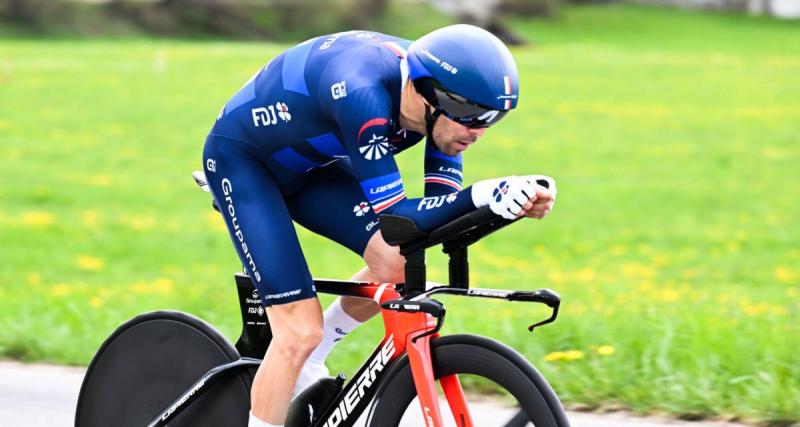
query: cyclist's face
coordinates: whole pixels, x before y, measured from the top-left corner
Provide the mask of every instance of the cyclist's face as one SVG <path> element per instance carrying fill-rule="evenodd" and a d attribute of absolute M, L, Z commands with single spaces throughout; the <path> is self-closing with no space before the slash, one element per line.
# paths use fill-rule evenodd
<path fill-rule="evenodd" d="M 442 115 L 437 119 L 433 129 L 433 137 L 438 149 L 445 154 L 450 156 L 454 156 L 464 151 L 486 132 L 486 128 L 473 129 L 462 125 Z"/>

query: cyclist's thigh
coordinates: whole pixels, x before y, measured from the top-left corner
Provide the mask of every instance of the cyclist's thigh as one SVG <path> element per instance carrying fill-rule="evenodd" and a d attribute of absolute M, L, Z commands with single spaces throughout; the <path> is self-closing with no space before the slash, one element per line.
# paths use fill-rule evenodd
<path fill-rule="evenodd" d="M 203 161 L 209 186 L 219 206 L 238 255 L 257 288 L 265 305 L 283 304 L 315 296 L 312 279 L 285 202 L 280 190 L 272 177 L 258 160 L 251 147 L 239 141 L 217 136 L 209 136 L 206 141 Z"/>
<path fill-rule="evenodd" d="M 377 216 L 370 207 L 356 177 L 346 162 L 339 161 L 321 169 L 314 171 L 300 190 L 286 199 L 292 218 L 301 225 L 313 232 L 326 237 L 348 248 L 359 256 L 363 255 L 370 238 L 380 229 Z"/>

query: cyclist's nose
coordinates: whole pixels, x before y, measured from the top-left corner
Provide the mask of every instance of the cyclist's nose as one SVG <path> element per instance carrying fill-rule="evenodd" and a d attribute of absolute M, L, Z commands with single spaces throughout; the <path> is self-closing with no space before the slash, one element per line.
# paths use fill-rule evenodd
<path fill-rule="evenodd" d="M 486 128 L 472 128 L 468 130 L 470 131 L 470 133 L 475 137 L 481 137 L 486 132 Z"/>

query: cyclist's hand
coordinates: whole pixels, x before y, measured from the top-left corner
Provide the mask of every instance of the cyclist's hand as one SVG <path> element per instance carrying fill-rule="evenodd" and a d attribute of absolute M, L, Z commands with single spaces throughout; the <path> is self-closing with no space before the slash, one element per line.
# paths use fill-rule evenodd
<path fill-rule="evenodd" d="M 557 192 L 555 181 L 552 177 L 541 175 L 531 175 L 522 177 L 530 182 L 535 183 L 536 189 L 536 195 L 529 200 L 523 207 L 525 217 L 541 219 L 549 213 L 554 204 Z"/>
<path fill-rule="evenodd" d="M 479 181 L 472 186 L 472 197 L 475 207 L 489 206 L 494 213 L 508 219 L 515 219 L 527 213 L 525 207 L 532 210 L 537 197 L 537 189 L 538 185 L 525 178 L 516 176 Z"/>

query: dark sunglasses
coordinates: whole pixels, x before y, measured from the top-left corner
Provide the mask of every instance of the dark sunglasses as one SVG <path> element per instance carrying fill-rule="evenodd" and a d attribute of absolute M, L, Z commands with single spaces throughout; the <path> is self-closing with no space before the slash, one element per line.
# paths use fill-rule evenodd
<path fill-rule="evenodd" d="M 415 87 L 420 94 L 425 98 L 434 109 L 451 120 L 470 128 L 486 128 L 497 123 L 507 114 L 509 110 L 497 110 L 472 102 L 461 96 L 449 91 L 445 88 L 437 81 L 431 78 L 418 78 L 413 81 Z"/>

